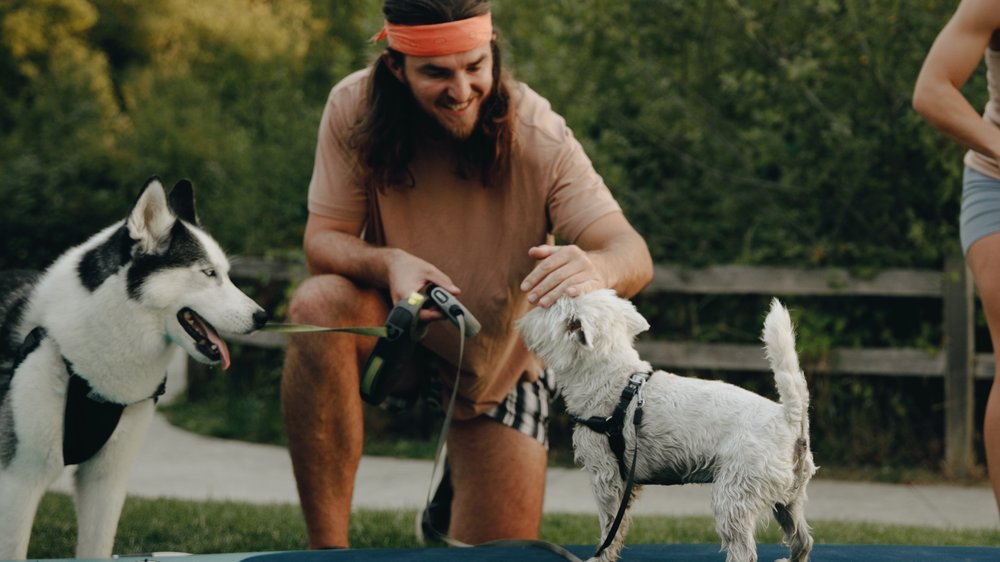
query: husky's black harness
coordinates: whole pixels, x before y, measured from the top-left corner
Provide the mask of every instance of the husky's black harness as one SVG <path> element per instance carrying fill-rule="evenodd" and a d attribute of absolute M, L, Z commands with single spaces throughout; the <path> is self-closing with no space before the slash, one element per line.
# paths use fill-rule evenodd
<path fill-rule="evenodd" d="M 64 420 L 63 454 L 64 464 L 68 466 L 82 463 L 94 456 L 106 443 L 116 428 L 124 409 L 128 405 L 109 401 L 95 392 L 90 384 L 75 372 L 70 362 L 64 356 L 63 361 L 70 376 L 68 384 Z M 15 365 L 19 364 L 39 346 L 46 336 L 45 328 L 38 326 L 30 332 L 20 347 Z M 156 399 L 165 392 L 166 376 L 150 398 Z"/>
<path fill-rule="evenodd" d="M 605 434 L 608 438 L 610 447 L 617 459 L 622 480 L 627 480 L 627 469 L 625 461 L 625 453 L 626 447 L 623 433 L 625 424 L 625 420 L 628 407 L 652 374 L 652 372 L 638 372 L 632 374 L 628 383 L 622 393 L 620 400 L 611 416 L 604 418 L 595 416 L 587 418 L 572 417 L 573 421 L 599 433 Z M 636 407 L 634 422 L 637 429 L 641 419 L 642 401 Z"/>

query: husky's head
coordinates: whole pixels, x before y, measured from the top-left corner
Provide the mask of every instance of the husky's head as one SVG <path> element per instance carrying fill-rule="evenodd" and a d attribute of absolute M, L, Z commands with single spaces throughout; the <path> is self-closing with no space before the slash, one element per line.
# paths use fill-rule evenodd
<path fill-rule="evenodd" d="M 611 362 L 637 358 L 633 346 L 635 336 L 648 329 L 649 325 L 630 301 L 617 297 L 612 289 L 602 289 L 574 297 L 563 296 L 548 308 L 536 307 L 524 315 L 517 323 L 525 345 L 561 376 L 570 375 L 588 365 L 594 366 Z"/>
<path fill-rule="evenodd" d="M 124 223 L 130 252 L 126 281 L 128 297 L 162 317 L 166 338 L 179 345 L 193 358 L 204 363 L 222 363 L 223 368 L 230 366 L 229 350 L 221 335 L 244 334 L 260 328 L 268 318 L 265 311 L 237 288 L 228 277 L 229 262 L 217 242 L 201 228 L 195 210 L 193 188 L 190 182 L 182 180 L 173 187 L 168 198 L 158 178 L 154 177 L 147 182 Z"/>

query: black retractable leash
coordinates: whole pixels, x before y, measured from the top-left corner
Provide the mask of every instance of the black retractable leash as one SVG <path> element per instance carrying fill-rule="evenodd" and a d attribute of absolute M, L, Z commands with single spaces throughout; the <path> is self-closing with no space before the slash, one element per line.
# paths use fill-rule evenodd
<path fill-rule="evenodd" d="M 386 334 L 380 337 L 361 372 L 361 396 L 368 403 L 378 405 L 385 399 L 404 370 L 417 344 L 426 335 L 428 324 L 419 321 L 419 311 L 424 308 L 433 308 L 438 310 L 458 328 L 460 333 L 460 349 L 459 366 L 464 348 L 464 338 L 477 336 L 481 328 L 480 323 L 453 295 L 435 284 L 428 284 L 423 291 L 415 292 L 400 300 L 390 312 L 385 325 Z"/>
<path fill-rule="evenodd" d="M 474 337 L 480 330 L 480 323 L 454 296 L 438 286 L 430 284 L 421 292 L 416 292 L 398 302 L 389 315 L 386 322 L 386 335 L 380 337 L 361 373 L 361 392 L 363 400 L 376 405 L 382 402 L 404 369 L 417 343 L 426 334 L 427 326 L 419 321 L 419 310 L 432 307 L 441 311 L 459 330 L 459 350 L 455 380 L 438 439 L 425 508 L 429 508 L 433 498 L 435 478 L 443 462 L 445 447 L 453 415 L 464 352 L 465 337 Z M 525 546 L 540 547 L 555 553 L 572 562 L 583 562 L 561 546 L 542 541 L 503 539 L 476 545 L 467 544 L 451 537 L 430 525 L 435 537 L 453 547 L 468 547 Z"/>

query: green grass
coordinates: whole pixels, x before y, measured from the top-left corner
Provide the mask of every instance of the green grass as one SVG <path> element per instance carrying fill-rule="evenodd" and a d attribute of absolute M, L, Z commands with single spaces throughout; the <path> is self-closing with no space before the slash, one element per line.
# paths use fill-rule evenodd
<path fill-rule="evenodd" d="M 179 551 L 197 554 L 286 550 L 306 549 L 306 531 L 298 507 L 293 505 L 258 505 L 234 502 L 201 502 L 128 498 L 120 521 L 114 552 L 122 555 L 161 551 Z M 1000 534 L 990 530 L 947 530 L 847 522 L 818 522 L 813 522 L 813 534 L 818 544 L 900 544 L 956 546 L 1000 546 Z M 28 554 L 29 558 L 67 558 L 73 556 L 76 533 L 72 502 L 67 495 L 48 493 L 40 505 Z M 350 533 L 353 548 L 414 548 L 419 546 L 413 535 L 414 511 L 379 511 L 361 510 L 352 515 Z M 628 544 L 709 544 L 719 542 L 709 517 L 637 517 L 628 536 Z M 544 517 L 541 538 L 557 544 L 594 544 L 597 539 L 597 517 L 585 515 L 549 514 Z M 780 533 L 775 523 L 758 533 L 759 543 L 776 543 L 780 541 Z"/>

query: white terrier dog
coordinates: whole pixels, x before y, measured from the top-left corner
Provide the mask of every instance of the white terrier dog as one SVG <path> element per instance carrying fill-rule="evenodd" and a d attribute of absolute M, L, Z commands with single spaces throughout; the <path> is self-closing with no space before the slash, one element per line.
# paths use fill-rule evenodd
<path fill-rule="evenodd" d="M 600 290 L 573 298 L 563 297 L 550 308 L 533 308 L 518 323 L 525 342 L 557 375 L 568 412 L 579 421 L 573 432 L 575 459 L 589 471 L 599 510 L 602 541 L 606 541 L 624 496 L 629 469 L 634 470 L 635 493 L 624 501 L 633 501 L 641 484 L 713 483 L 712 504 L 716 526 L 728 562 L 756 562 L 757 554 L 754 533 L 756 525 L 770 511 L 782 527 L 792 562 L 806 562 L 813 543 L 804 514 L 807 484 L 816 470 L 809 446 L 808 389 L 796 355 L 793 327 L 787 310 L 774 298 L 764 324 L 762 337 L 780 398 L 780 404 L 728 383 L 684 377 L 652 369 L 632 347 L 635 336 L 650 327 L 629 301 L 617 297 L 612 290 Z M 630 521 L 626 512 L 616 537 L 594 560 L 609 561 L 618 559 Z M 643 412 L 640 423 L 634 416 L 638 405 Z"/>

